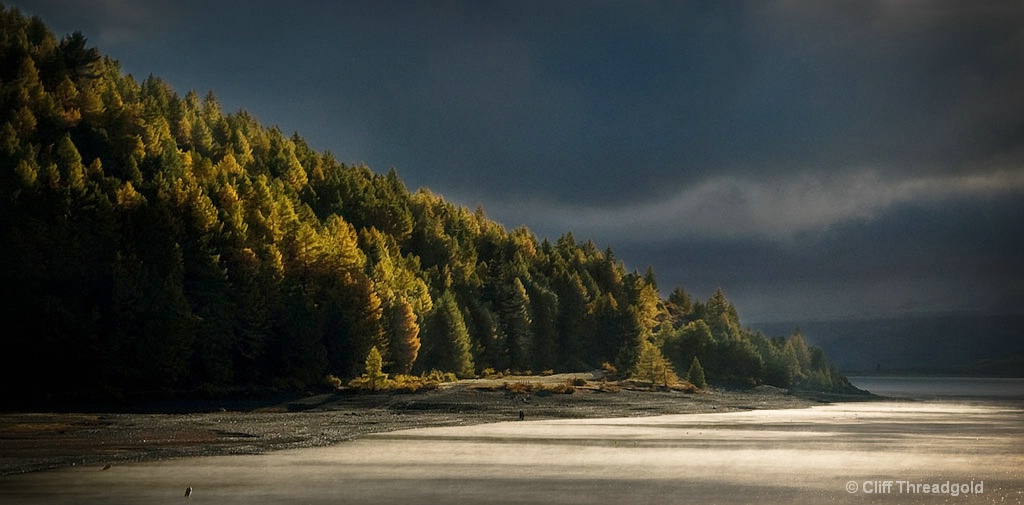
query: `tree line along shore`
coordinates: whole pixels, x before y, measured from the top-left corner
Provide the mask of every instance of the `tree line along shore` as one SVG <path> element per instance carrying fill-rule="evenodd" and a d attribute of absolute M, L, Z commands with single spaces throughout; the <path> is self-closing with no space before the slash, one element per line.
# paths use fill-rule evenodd
<path fill-rule="evenodd" d="M 77 32 L 57 38 L 41 19 L 0 6 L 0 237 L 0 263 L 8 301 L 0 306 L 4 323 L 2 365 L 7 408 L 68 402 L 134 402 L 157 398 L 219 398 L 257 391 L 281 392 L 386 385 L 386 381 L 429 382 L 431 376 L 467 378 L 501 373 L 569 372 L 599 368 L 664 386 L 692 383 L 699 372 L 707 382 L 844 390 L 851 387 L 819 348 L 808 345 L 799 333 L 774 337 L 741 326 L 738 313 L 721 288 L 702 300 L 681 288 L 662 289 L 652 269 L 629 271 L 613 251 L 567 233 L 555 240 L 540 239 L 524 226 L 510 230 L 487 217 L 483 208 L 467 210 L 426 189 L 408 190 L 394 169 L 384 173 L 340 162 L 333 153 L 316 151 L 299 136 L 264 126 L 248 112 L 223 113 L 214 93 L 179 95 L 158 77 L 134 78 Z"/>

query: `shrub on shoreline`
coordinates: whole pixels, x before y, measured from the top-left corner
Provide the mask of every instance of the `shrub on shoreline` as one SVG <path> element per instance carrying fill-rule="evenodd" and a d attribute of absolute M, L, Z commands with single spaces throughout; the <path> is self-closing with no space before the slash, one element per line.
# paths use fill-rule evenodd
<path fill-rule="evenodd" d="M 381 392 L 414 393 L 420 391 L 433 390 L 439 388 L 441 384 L 454 382 L 458 380 L 454 373 L 448 372 L 441 372 L 433 369 L 429 374 L 414 375 L 398 374 L 393 377 L 375 381 L 364 375 L 349 382 L 349 388 L 356 391 L 365 392 Z"/>

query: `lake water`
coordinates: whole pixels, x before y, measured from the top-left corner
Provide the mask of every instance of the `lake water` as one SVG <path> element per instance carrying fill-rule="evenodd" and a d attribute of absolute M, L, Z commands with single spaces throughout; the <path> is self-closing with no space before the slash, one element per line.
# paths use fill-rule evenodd
<path fill-rule="evenodd" d="M 899 398 L 909 398 L 926 400 L 945 399 L 977 400 L 984 401 L 1001 400 L 1024 401 L 1024 378 L 983 378 L 961 377 L 899 377 L 877 376 L 854 376 L 849 378 L 850 382 L 857 387 L 878 395 Z"/>
<path fill-rule="evenodd" d="M 627 418 L 510 422 L 462 427 L 426 428 L 374 435 L 331 447 L 282 451 L 259 455 L 223 456 L 116 465 L 112 468 L 80 467 L 0 477 L 0 503 L 11 505 L 211 503 L 220 504 L 573 504 L 774 503 L 785 504 L 1024 503 L 1024 418 L 1018 380 L 954 380 L 858 377 L 853 383 L 881 394 L 916 398 L 912 400 L 854 402 L 795 409 Z M 195 490 L 189 498 L 182 497 L 187 485 Z"/>

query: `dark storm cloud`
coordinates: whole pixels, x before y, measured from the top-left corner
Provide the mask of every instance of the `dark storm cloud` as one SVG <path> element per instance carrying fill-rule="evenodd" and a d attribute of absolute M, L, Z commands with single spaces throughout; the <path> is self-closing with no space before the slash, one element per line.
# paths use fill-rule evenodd
<path fill-rule="evenodd" d="M 38 0 L 18 3 L 26 12 L 42 15 L 60 34 L 79 29 L 138 78 L 153 72 L 181 91 L 213 89 L 227 111 L 243 108 L 347 162 L 365 162 L 379 172 L 394 166 L 412 189 L 424 185 L 462 204 L 484 206 L 488 214 L 511 227 L 523 224 L 550 239 L 568 231 L 611 247 L 632 267 L 655 266 L 664 289 L 683 283 L 702 296 L 722 284 L 753 319 L 800 314 L 844 315 L 882 311 L 1003 310 L 1021 298 L 1021 243 L 998 237 L 1014 235 L 1024 184 L 1024 3 L 951 1 L 574 2 L 201 2 L 192 0 L 147 2 Z M 957 223 L 946 228 L 933 225 L 940 217 Z"/>
<path fill-rule="evenodd" d="M 980 169 L 979 163 L 1020 162 L 1024 96 L 1016 90 L 1024 78 L 1020 2 L 934 2 L 909 6 L 904 2 L 764 2 L 682 3 L 626 5 L 612 2 L 419 3 L 193 2 L 97 2 L 94 7 L 57 8 L 57 0 L 40 2 L 64 25 L 96 29 L 98 42 L 130 57 L 130 71 L 148 61 L 168 67 L 185 86 L 213 87 L 225 102 L 251 108 L 271 122 L 300 125 L 311 116 L 323 129 L 305 132 L 341 156 L 398 168 L 412 180 L 445 192 L 485 197 L 528 194 L 566 203 L 660 196 L 722 173 L 750 177 L 791 172 L 860 170 L 869 167 L 891 172 Z M 360 133 L 359 153 L 334 128 Z M 266 105 L 268 94 L 282 99 Z"/>
<path fill-rule="evenodd" d="M 745 322 L 844 319 L 952 312 L 975 314 L 1016 314 L 1024 297 L 1024 234 L 1024 198 L 1008 199 L 962 199 L 955 202 L 902 204 L 874 220 L 849 222 L 824 232 L 795 237 L 786 241 L 730 238 L 700 239 L 678 237 L 655 246 L 643 241 L 626 241 L 616 244 L 615 252 L 633 266 L 656 265 L 659 280 L 672 280 L 702 299 L 710 295 L 716 287 L 723 287 L 740 310 Z M 663 291 L 675 286 L 663 285 Z"/>

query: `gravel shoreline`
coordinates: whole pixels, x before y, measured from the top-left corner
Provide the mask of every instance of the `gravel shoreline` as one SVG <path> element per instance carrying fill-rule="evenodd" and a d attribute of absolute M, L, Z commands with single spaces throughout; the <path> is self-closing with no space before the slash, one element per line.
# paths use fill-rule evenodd
<path fill-rule="evenodd" d="M 802 408 L 835 401 L 879 399 L 870 395 L 791 394 L 787 391 L 765 386 L 749 389 L 712 389 L 703 393 L 622 389 L 614 393 L 587 387 L 576 388 L 572 394 L 539 393 L 526 395 L 484 388 L 469 381 L 426 392 L 374 394 L 344 393 L 314 395 L 259 405 L 225 402 L 219 409 L 204 405 L 195 409 L 213 411 L 179 413 L 0 413 L 0 476 L 71 466 L 94 466 L 99 470 L 126 463 L 199 456 L 261 453 L 278 450 L 339 444 L 367 434 L 435 426 L 454 426 L 518 420 L 521 410 L 526 420 L 647 416 L 766 409 Z M 178 405 L 173 411 L 179 412 L 188 406 Z"/>

